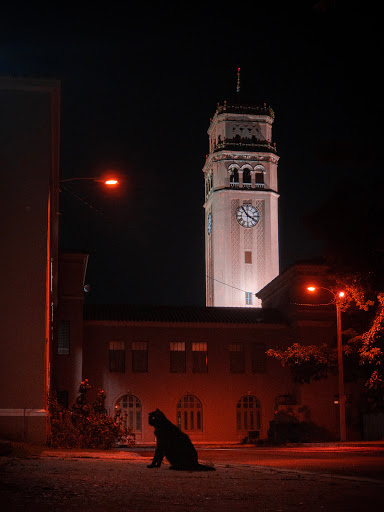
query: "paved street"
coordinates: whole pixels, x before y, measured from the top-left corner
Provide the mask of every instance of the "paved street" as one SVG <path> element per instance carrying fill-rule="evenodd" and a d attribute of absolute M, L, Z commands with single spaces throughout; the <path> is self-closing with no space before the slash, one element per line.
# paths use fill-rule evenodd
<path fill-rule="evenodd" d="M 356 443 L 357 444 L 312 446 L 297 446 L 273 448 L 228 448 L 212 450 L 207 449 L 199 450 L 200 457 L 218 462 L 237 463 L 314 472 L 355 477 L 363 477 L 384 480 L 384 444 L 368 444 L 364 445 Z"/>
<path fill-rule="evenodd" d="M 302 470 L 294 469 L 292 462 L 306 459 L 303 449 L 270 449 L 241 448 L 240 450 L 226 449 L 199 449 L 200 461 L 215 465 L 216 472 L 182 472 L 170 471 L 165 463 L 160 469 L 146 469 L 151 457 L 150 450 L 114 451 L 109 452 L 48 450 L 28 457 L 11 455 L 0 457 L 0 501 L 6 511 L 94 511 L 99 512 L 152 510 L 158 512 L 195 512 L 204 510 L 213 512 L 254 511 L 290 512 L 294 511 L 335 512 L 381 511 L 384 489 L 383 471 L 379 471 L 383 461 L 382 449 L 374 449 L 369 456 L 363 455 L 360 460 L 382 461 L 376 467 L 375 478 L 357 473 L 350 475 L 337 472 L 338 465 L 334 464 L 332 473 L 324 469 L 331 460 L 358 460 L 357 450 L 342 450 L 350 455 L 327 456 L 332 450 L 311 448 L 312 455 L 307 460 L 314 460 L 314 470 L 309 464 Z"/>

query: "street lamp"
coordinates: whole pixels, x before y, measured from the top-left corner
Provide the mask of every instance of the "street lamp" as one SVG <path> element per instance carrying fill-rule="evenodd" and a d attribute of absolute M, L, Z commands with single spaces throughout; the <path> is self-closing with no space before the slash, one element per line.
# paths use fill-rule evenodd
<path fill-rule="evenodd" d="M 119 182 L 116 178 L 101 179 L 97 177 L 79 177 L 75 178 L 71 178 L 62 180 L 60 180 L 60 183 L 63 183 L 72 181 L 85 180 L 89 180 L 97 182 L 102 183 L 108 186 L 114 186 L 119 184 Z"/>
<path fill-rule="evenodd" d="M 340 300 L 346 295 L 342 290 L 337 294 L 327 288 L 319 286 L 318 287 L 310 286 L 306 289 L 311 292 L 313 292 L 317 289 L 324 289 L 331 293 L 333 297 L 333 302 L 336 307 L 337 331 L 338 362 L 338 382 L 339 404 L 339 419 L 340 441 L 346 441 L 346 433 L 345 410 L 345 396 L 344 387 L 343 364 L 342 338 L 341 323 L 341 319 Z"/>
<path fill-rule="evenodd" d="M 112 189 L 120 185 L 119 181 L 115 176 L 110 176 L 106 178 L 94 177 L 75 177 L 71 178 L 63 179 L 59 181 L 59 190 L 61 193 L 63 189 L 64 190 L 69 193 L 81 202 L 99 214 L 104 214 L 102 212 L 90 204 L 81 197 L 68 188 L 64 185 L 60 186 L 62 184 L 70 182 L 79 181 L 91 181 L 102 184 L 111 189 Z"/>

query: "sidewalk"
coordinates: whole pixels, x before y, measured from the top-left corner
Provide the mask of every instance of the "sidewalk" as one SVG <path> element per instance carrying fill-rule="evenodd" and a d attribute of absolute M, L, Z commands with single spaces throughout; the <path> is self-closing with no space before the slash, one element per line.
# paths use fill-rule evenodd
<path fill-rule="evenodd" d="M 31 445 L 27 443 L 16 443 L 5 440 L 0 440 L 0 456 L 16 455 L 21 457 L 26 456 L 55 457 L 62 458 L 66 457 L 73 458 L 87 458 L 124 460 L 129 459 L 143 459 L 143 457 L 136 455 L 135 450 L 139 452 L 145 450 L 151 451 L 155 449 L 155 444 L 147 445 L 139 444 L 129 448 L 114 448 L 110 450 L 86 449 L 78 449 L 76 448 L 68 449 Z M 345 446 L 366 448 L 369 447 L 384 447 L 384 440 L 379 441 L 366 441 L 310 443 L 303 443 L 279 445 L 273 445 L 233 444 L 213 443 L 195 444 L 196 450 L 207 449 L 254 448 L 255 450 L 259 449 L 278 448 L 315 447 L 345 447 Z"/>

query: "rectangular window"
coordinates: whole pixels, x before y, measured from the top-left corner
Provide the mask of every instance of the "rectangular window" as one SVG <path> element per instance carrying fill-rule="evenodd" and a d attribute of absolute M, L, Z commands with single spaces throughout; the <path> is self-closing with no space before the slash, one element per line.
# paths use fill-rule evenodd
<path fill-rule="evenodd" d="M 110 372 L 120 372 L 125 373 L 125 342 L 121 341 L 110 341 L 109 344 L 109 368 Z"/>
<path fill-rule="evenodd" d="M 58 343 L 57 348 L 57 355 L 70 355 L 70 320 L 59 320 L 58 325 L 58 335 L 57 339 Z"/>
<path fill-rule="evenodd" d="M 230 373 L 244 373 L 245 371 L 244 343 L 240 342 L 236 342 L 234 343 L 230 343 L 229 347 L 230 365 Z"/>
<path fill-rule="evenodd" d="M 266 370 L 266 349 L 265 344 L 261 343 L 252 343 L 252 373 L 264 373 Z"/>
<path fill-rule="evenodd" d="M 252 251 L 245 251 L 244 254 L 244 260 L 245 264 L 252 264 Z"/>
<path fill-rule="evenodd" d="M 193 373 L 207 373 L 208 369 L 207 368 L 207 342 L 192 342 L 192 355 Z"/>
<path fill-rule="evenodd" d="M 186 373 L 186 351 L 185 342 L 170 342 L 170 372 L 175 373 Z"/>
<path fill-rule="evenodd" d="M 252 292 L 245 292 L 245 304 L 248 305 L 252 305 Z"/>
<path fill-rule="evenodd" d="M 148 372 L 148 342 L 132 342 L 132 371 L 139 373 L 144 373 Z"/>

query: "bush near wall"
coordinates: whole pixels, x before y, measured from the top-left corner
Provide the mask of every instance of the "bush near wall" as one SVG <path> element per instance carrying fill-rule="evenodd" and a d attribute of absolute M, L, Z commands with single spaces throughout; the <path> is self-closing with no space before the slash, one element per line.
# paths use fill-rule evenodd
<path fill-rule="evenodd" d="M 66 448 L 90 448 L 109 449 L 116 445 L 123 438 L 125 445 L 134 445 L 134 434 L 122 424 L 119 418 L 113 418 L 107 415 L 105 405 L 106 395 L 103 390 L 99 390 L 96 400 L 92 404 L 88 404 L 87 397 L 87 393 L 91 388 L 87 379 L 80 384 L 78 397 L 72 407 L 66 408 L 59 404 L 56 398 L 52 396 L 48 396 L 49 425 L 48 446 Z"/>
<path fill-rule="evenodd" d="M 298 443 L 319 442 L 330 441 L 334 440 L 334 436 L 326 429 L 315 424 L 315 423 L 308 421 L 301 421 L 296 417 L 283 411 L 282 411 L 275 414 L 274 420 L 270 421 L 270 427 L 268 431 L 268 441 L 273 444 Z"/>

